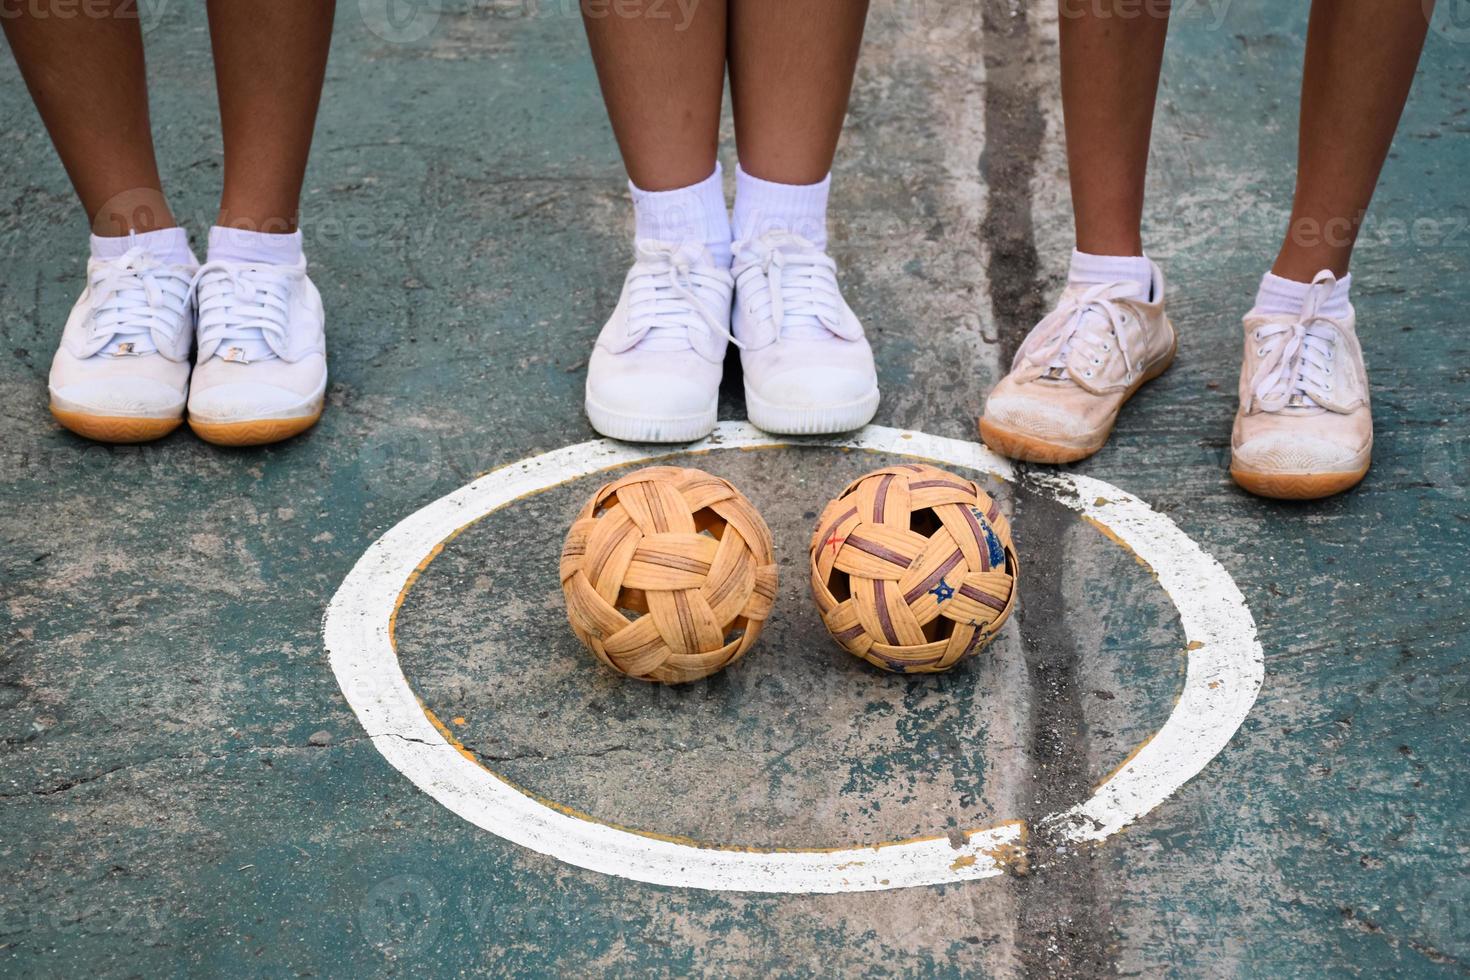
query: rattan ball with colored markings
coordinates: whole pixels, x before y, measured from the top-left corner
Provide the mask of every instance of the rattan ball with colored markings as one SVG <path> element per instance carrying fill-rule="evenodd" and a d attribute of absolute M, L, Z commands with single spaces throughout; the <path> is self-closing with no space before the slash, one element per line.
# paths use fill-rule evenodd
<path fill-rule="evenodd" d="M 623 674 L 648 681 L 681 683 L 709 676 L 739 659 L 755 644 L 775 599 L 778 578 L 770 530 L 752 504 L 727 481 L 696 469 L 649 466 L 602 487 L 581 510 L 565 541 L 559 569 L 571 627 L 579 639 L 606 665 Z"/>
<path fill-rule="evenodd" d="M 879 469 L 853 482 L 823 510 L 810 544 L 811 588 L 825 626 L 844 649 L 878 667 L 900 673 L 942 672 L 981 650 L 994 636 L 1014 608 L 1019 569 L 1007 520 L 996 503 L 973 482 L 931 466 L 912 464 Z"/>

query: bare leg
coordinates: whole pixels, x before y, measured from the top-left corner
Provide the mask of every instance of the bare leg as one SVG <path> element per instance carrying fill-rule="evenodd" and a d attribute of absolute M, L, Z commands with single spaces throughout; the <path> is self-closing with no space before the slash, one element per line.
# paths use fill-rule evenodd
<path fill-rule="evenodd" d="M 1098 255 L 1142 256 L 1141 225 L 1150 135 L 1170 8 L 1168 0 L 1146 0 L 1141 5 L 1105 0 L 1060 0 L 1060 40 L 1062 96 L 1077 248 Z"/>
<path fill-rule="evenodd" d="M 335 6 L 334 0 L 208 0 L 208 10 L 224 140 L 224 182 L 218 225 L 272 233 L 287 233 L 296 230 L 300 196 L 325 72 Z"/>
<path fill-rule="evenodd" d="M 173 227 L 176 223 L 163 194 L 151 136 L 142 36 L 134 0 L 98 0 L 87 8 L 99 16 L 80 16 L 74 3 L 51 0 L 3 1 L 1 20 L 11 49 L 63 165 L 97 235 L 116 236 Z"/>
<path fill-rule="evenodd" d="M 1280 277 L 1307 282 L 1320 270 L 1329 269 L 1339 277 L 1346 274 L 1354 245 L 1408 95 L 1429 25 L 1423 0 L 1318 0 L 1311 6 L 1300 109 L 1298 173 L 1290 228 L 1272 270 Z"/>
<path fill-rule="evenodd" d="M 642 190 L 657 191 L 686 187 L 708 178 L 715 168 L 725 69 L 726 0 L 699 0 L 689 5 L 641 0 L 582 0 L 583 19 L 611 123 L 630 179 Z"/>
<path fill-rule="evenodd" d="M 811 184 L 822 180 L 830 170 L 845 116 L 868 7 L 868 0 L 731 0 L 729 55 L 732 96 L 738 152 L 742 167 L 751 175 L 782 184 Z"/>

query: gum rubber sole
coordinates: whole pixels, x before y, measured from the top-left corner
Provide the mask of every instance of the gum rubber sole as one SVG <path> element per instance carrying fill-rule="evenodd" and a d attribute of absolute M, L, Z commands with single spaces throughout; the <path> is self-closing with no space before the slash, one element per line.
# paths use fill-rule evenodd
<path fill-rule="evenodd" d="M 53 416 L 63 427 L 78 435 L 98 442 L 123 444 L 147 442 L 164 437 L 179 427 L 183 421 L 183 417 L 155 418 L 98 415 L 61 409 L 53 404 L 50 409 Z"/>
<path fill-rule="evenodd" d="M 1366 476 L 1371 464 L 1365 464 L 1360 470 L 1350 471 L 1311 473 L 1266 473 L 1240 469 L 1232 466 L 1230 472 L 1232 479 L 1243 489 L 1258 496 L 1288 500 L 1309 500 L 1325 498 L 1346 491 L 1359 483 Z"/>
<path fill-rule="evenodd" d="M 212 423 L 189 417 L 189 427 L 204 441 L 220 446 L 235 447 L 265 445 L 285 440 L 306 431 L 318 422 L 322 413 L 319 409 L 315 414 L 293 418 L 279 419 L 264 419 L 224 423 Z"/>
<path fill-rule="evenodd" d="M 1113 420 L 1095 443 L 1080 447 L 1057 443 L 1001 426 L 981 416 L 978 423 L 981 438 L 985 445 L 1003 456 L 1020 461 L 1045 464 L 1061 464 L 1079 461 L 1093 455 L 1103 447 L 1112 433 L 1117 417 L 1115 413 Z M 1131 386 L 1119 406 L 1119 411 L 1147 383 L 1162 375 L 1172 364 L 1177 354 L 1178 342 L 1176 331 L 1173 346 L 1167 358 Z"/>
<path fill-rule="evenodd" d="M 1112 426 L 1094 446 L 1078 448 L 1054 443 L 1001 426 L 983 417 L 979 421 L 979 432 L 985 445 L 1001 455 L 1011 459 L 1040 464 L 1063 464 L 1079 461 L 1096 453 L 1105 443 Z"/>

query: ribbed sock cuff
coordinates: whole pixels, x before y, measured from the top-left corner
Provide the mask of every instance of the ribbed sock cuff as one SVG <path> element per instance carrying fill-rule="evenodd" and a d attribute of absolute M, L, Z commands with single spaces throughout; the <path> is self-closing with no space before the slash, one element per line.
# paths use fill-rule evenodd
<path fill-rule="evenodd" d="M 667 191 L 646 191 L 629 182 L 635 213 L 635 236 L 641 240 L 652 240 L 676 244 L 701 241 L 715 258 L 725 266 L 730 264 L 731 229 L 724 194 L 722 169 L 717 161 L 713 174 L 694 185 Z"/>
<path fill-rule="evenodd" d="M 807 185 L 780 184 L 752 176 L 737 164 L 736 189 L 733 225 L 736 240 L 747 240 L 774 231 L 784 231 L 801 236 L 823 251 L 827 246 L 827 208 L 831 182 L 830 173 L 820 182 Z"/>
<path fill-rule="evenodd" d="M 1069 265 L 1068 283 L 1091 285 L 1119 282 L 1130 282 L 1138 285 L 1144 298 L 1149 298 L 1152 287 L 1152 262 L 1145 256 L 1104 256 L 1081 252 L 1074 248 Z"/>
<path fill-rule="evenodd" d="M 187 232 L 181 227 L 173 227 L 142 233 L 132 233 L 122 236 L 90 236 L 90 252 L 93 259 L 112 260 L 120 257 L 131 248 L 142 247 L 155 259 L 166 264 L 190 266 L 197 264 L 189 244 Z"/>
<path fill-rule="evenodd" d="M 300 230 L 287 234 L 274 234 L 214 225 L 209 234 L 207 257 L 209 261 L 218 261 L 267 265 L 294 265 L 301 261 L 303 254 L 303 237 Z"/>
<path fill-rule="evenodd" d="M 1313 284 L 1284 278 L 1268 272 L 1261 280 L 1252 313 L 1271 315 L 1294 315 L 1300 312 Z M 1351 273 L 1336 281 L 1330 296 L 1319 308 L 1320 313 L 1337 319 L 1345 318 L 1351 311 L 1350 299 Z"/>

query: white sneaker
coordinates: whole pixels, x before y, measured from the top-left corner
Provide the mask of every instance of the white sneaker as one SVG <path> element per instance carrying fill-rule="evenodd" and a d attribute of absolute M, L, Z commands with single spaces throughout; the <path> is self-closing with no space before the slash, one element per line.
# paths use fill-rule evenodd
<path fill-rule="evenodd" d="M 1324 269 L 1315 278 L 1299 315 L 1248 314 L 1244 320 L 1245 342 L 1239 389 L 1239 405 L 1232 436 L 1231 474 L 1236 483 L 1253 494 L 1282 499 L 1317 499 L 1347 490 L 1363 479 L 1372 463 L 1373 431 L 1369 389 L 1361 346 L 1355 332 L 1355 313 L 1350 305 L 1343 317 L 1330 316 L 1320 310 L 1337 286 L 1332 272 Z"/>
<path fill-rule="evenodd" d="M 141 247 L 133 247 L 114 260 L 91 259 L 88 264 L 88 284 L 71 311 L 51 367 L 48 383 L 52 415 L 66 428 L 87 438 L 108 442 L 140 442 L 160 438 L 176 428 L 182 420 L 190 374 L 189 354 L 195 332 L 190 294 L 193 266 L 162 264 Z"/>
<path fill-rule="evenodd" d="M 1010 370 L 988 395 L 978 429 L 985 444 L 1002 455 L 1023 461 L 1052 464 L 1076 462 L 1098 452 L 1110 436 L 1123 405 L 1145 384 L 1167 371 L 1177 353 L 1177 335 L 1165 312 L 1165 285 L 1161 270 L 1152 262 L 1152 285 L 1148 290 L 1132 282 L 1068 284 L 1054 309 L 1033 328 L 1017 351 Z"/>
<path fill-rule="evenodd" d="M 777 434 L 835 433 L 857 429 L 872 420 L 880 400 L 873 355 L 860 322 L 843 299 L 837 283 L 835 261 L 807 240 L 785 231 L 772 231 L 752 240 L 736 242 L 734 265 L 735 290 L 734 339 L 741 348 L 748 419 L 759 428 Z"/>
<path fill-rule="evenodd" d="M 642 239 L 636 243 L 637 259 L 626 277 L 617 306 L 600 333 L 588 366 L 585 403 L 588 418 L 598 432 L 613 439 L 642 442 L 689 442 L 711 433 L 717 420 L 718 392 L 728 340 L 733 282 L 729 273 L 717 265 L 701 243 L 675 244 Z"/>
<path fill-rule="evenodd" d="M 188 405 L 190 427 L 204 440 L 219 445 L 236 446 L 268 444 L 294 436 L 315 424 L 322 414 L 327 377 L 323 309 L 319 293 L 307 275 L 304 258 L 295 266 L 208 262 L 197 273 L 198 353 Z"/>

